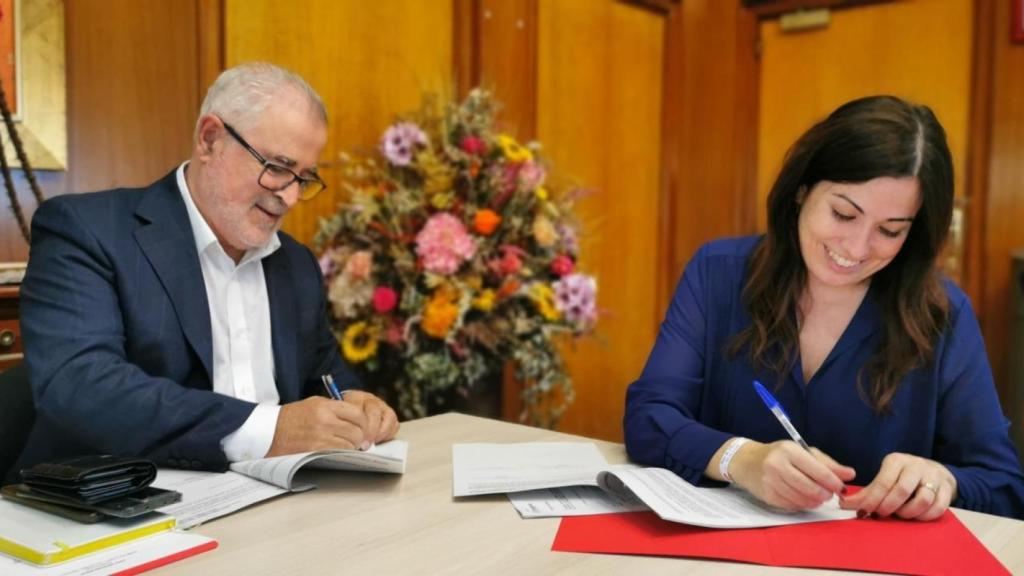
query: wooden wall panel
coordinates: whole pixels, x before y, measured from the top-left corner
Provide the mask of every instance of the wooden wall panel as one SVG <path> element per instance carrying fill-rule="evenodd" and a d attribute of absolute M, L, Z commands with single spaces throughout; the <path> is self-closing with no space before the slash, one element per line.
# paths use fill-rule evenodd
<path fill-rule="evenodd" d="M 988 199 L 985 208 L 983 302 L 978 307 L 982 317 L 982 326 L 994 372 L 1004 403 L 1012 414 L 1014 428 L 1024 424 L 1019 419 L 1024 417 L 1024 390 L 1018 390 L 1015 401 L 1010 389 L 1017 384 L 1009 381 L 1009 357 L 1024 354 L 1020 347 L 1011 350 L 1009 340 L 1011 323 L 1019 321 L 1009 309 L 1012 286 L 1021 279 L 1011 278 L 1011 250 L 1024 246 L 1024 227 L 1020 224 L 1024 216 L 1024 72 L 1024 44 L 1013 44 L 1010 40 L 1010 1 L 1002 0 L 995 3 L 994 15 L 995 24 L 991 40 L 994 44 L 993 81 L 991 112 L 992 116 L 988 181 Z"/>
<path fill-rule="evenodd" d="M 536 137 L 538 96 L 537 77 L 538 39 L 537 35 L 538 17 L 538 0 L 480 0 L 477 15 L 479 42 L 475 45 L 479 73 L 476 82 L 481 86 L 492 91 L 497 99 L 503 106 L 499 119 L 504 130 L 522 140 L 528 140 Z"/>
<path fill-rule="evenodd" d="M 88 191 L 124 185 L 144 185 L 162 176 L 188 156 L 198 102 L 196 29 L 197 11 L 195 1 L 167 0 L 65 0 L 67 113 L 69 158 L 67 171 L 36 173 L 45 196 Z M 0 261 L 26 261 L 29 251 L 9 210 L 0 210 Z M 29 219 L 36 207 L 20 172 L 16 173 L 19 198 Z"/>
<path fill-rule="evenodd" d="M 537 135 L 560 173 L 570 175 L 594 191 L 577 206 L 588 233 L 581 245 L 582 267 L 598 277 L 598 301 L 603 314 L 597 327 L 603 342 L 587 341 L 566 352 L 571 373 L 575 380 L 577 398 L 559 428 L 574 433 L 620 441 L 625 387 L 637 377 L 654 339 L 662 312 L 657 297 L 661 110 L 664 16 L 612 0 L 561 0 L 540 3 L 538 21 L 538 76 Z"/>
<path fill-rule="evenodd" d="M 781 32 L 778 18 L 761 23 L 762 43 L 758 167 L 758 226 L 763 229 L 766 221 L 765 201 L 788 148 L 804 131 L 839 105 L 854 98 L 876 94 L 892 94 L 928 105 L 933 109 L 946 130 L 955 166 L 957 195 L 964 193 L 971 72 L 972 36 L 972 0 L 946 0 L 942 2 L 895 2 L 832 11 L 832 20 L 828 28 L 796 33 Z"/>
<path fill-rule="evenodd" d="M 703 243 L 716 238 L 750 233 L 754 231 L 757 103 L 757 63 L 755 57 L 756 17 L 752 11 L 741 8 L 739 0 L 684 0 L 669 21 L 668 64 L 666 68 L 666 95 L 664 184 L 669 226 L 666 240 L 668 269 L 662 283 L 662 308 L 666 308 L 673 289 L 688 261 Z"/>
<path fill-rule="evenodd" d="M 452 0 L 390 0 L 386 2 L 308 0 L 284 3 L 271 0 L 226 0 L 224 18 L 225 65 L 229 67 L 245 61 L 264 60 L 287 67 L 306 78 L 323 97 L 330 117 L 329 139 L 322 159 L 335 160 L 340 151 L 371 153 L 383 132 L 398 113 L 417 109 L 424 91 L 436 93 L 443 97 L 455 97 L 452 48 L 454 14 Z M 338 185 L 337 172 L 329 167 L 322 172 L 330 188 L 311 202 L 300 204 L 288 214 L 283 229 L 304 243 L 310 244 L 322 216 L 333 212 L 343 197 Z"/>

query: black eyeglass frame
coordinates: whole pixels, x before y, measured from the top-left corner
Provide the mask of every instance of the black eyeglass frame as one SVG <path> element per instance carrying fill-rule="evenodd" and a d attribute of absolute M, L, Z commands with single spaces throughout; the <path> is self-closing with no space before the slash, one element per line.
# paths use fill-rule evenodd
<path fill-rule="evenodd" d="M 257 180 L 258 185 L 271 192 L 280 192 L 290 186 L 298 180 L 300 189 L 300 200 L 310 200 L 327 188 L 326 183 L 318 176 L 307 178 L 299 175 L 289 168 L 269 160 L 264 157 L 256 150 L 228 123 L 221 119 L 222 123 L 229 134 L 261 164 L 263 168 Z M 269 169 L 282 173 L 287 172 L 293 177 L 286 183 L 277 187 L 268 186 L 262 181 Z M 313 192 L 307 192 L 310 188 Z"/>

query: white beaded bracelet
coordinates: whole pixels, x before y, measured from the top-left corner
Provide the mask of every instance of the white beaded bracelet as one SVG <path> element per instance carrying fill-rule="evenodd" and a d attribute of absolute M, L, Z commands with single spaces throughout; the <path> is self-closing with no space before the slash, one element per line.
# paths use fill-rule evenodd
<path fill-rule="evenodd" d="M 731 483 L 733 482 L 728 470 L 731 461 L 741 446 L 749 441 L 749 439 L 744 437 L 736 437 L 731 442 L 719 462 L 719 470 L 720 474 L 725 481 Z"/>

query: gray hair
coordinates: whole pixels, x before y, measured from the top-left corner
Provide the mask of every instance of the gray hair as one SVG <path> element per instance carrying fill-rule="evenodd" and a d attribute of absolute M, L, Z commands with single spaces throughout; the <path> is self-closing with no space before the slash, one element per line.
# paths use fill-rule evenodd
<path fill-rule="evenodd" d="M 222 72 L 208 90 L 201 107 L 199 118 L 211 114 L 216 115 L 240 128 L 248 125 L 261 115 L 272 97 L 284 88 L 289 87 L 306 96 L 311 110 L 326 126 L 327 114 L 321 97 L 305 80 L 298 75 L 278 66 L 264 62 L 251 62 L 238 65 Z M 196 132 L 197 138 L 199 123 L 197 119 Z"/>

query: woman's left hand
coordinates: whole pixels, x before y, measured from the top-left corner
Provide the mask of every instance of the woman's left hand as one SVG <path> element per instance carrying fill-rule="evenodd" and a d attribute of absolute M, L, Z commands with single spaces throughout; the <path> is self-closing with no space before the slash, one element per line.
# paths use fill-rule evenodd
<path fill-rule="evenodd" d="M 904 453 L 890 453 L 883 460 L 878 474 L 870 484 L 855 494 L 841 498 L 841 508 L 858 510 L 858 516 L 873 514 L 883 517 L 895 515 L 901 518 L 927 521 L 939 518 L 957 496 L 957 481 L 947 468 L 936 461 Z"/>

